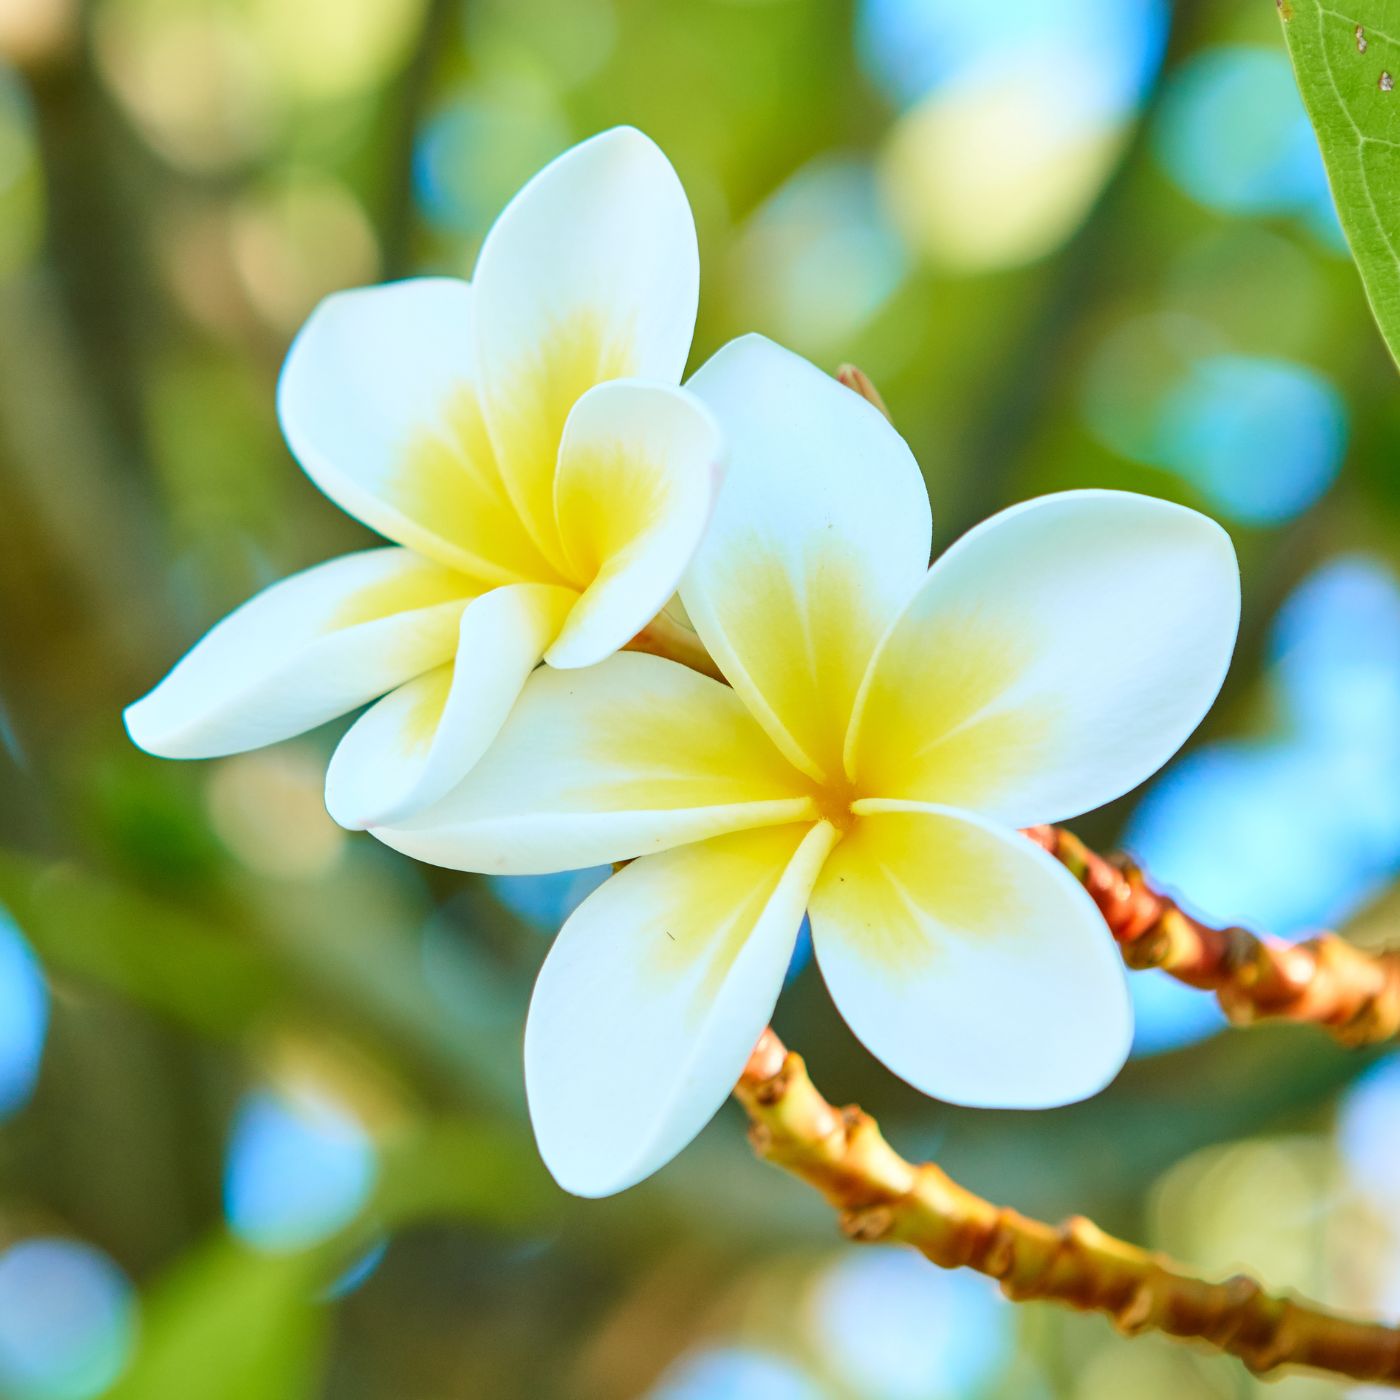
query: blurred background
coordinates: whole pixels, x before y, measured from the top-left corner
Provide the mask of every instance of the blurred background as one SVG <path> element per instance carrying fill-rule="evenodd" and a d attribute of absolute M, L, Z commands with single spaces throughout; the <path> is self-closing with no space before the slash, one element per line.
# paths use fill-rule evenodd
<path fill-rule="evenodd" d="M 1093 842 L 1123 842 L 1203 913 L 1296 937 L 1327 923 L 1374 942 L 1400 929 L 1400 394 L 1347 256 L 1273 15 L 1263 0 L 997 0 L 0 0 L 0 1395 L 7 1400 L 514 1400 L 1029 1400 L 1255 1395 L 1235 1363 L 1150 1340 L 1122 1341 L 1099 1319 L 1006 1304 L 983 1278 L 940 1273 L 912 1254 L 844 1245 L 816 1197 L 750 1157 L 732 1104 L 680 1160 L 620 1200 L 568 1200 L 538 1166 L 524 1116 L 518 1050 L 528 992 L 552 930 L 600 876 L 486 880 L 423 868 L 329 822 L 319 794 L 333 732 L 215 763 L 161 763 L 128 745 L 119 716 L 220 615 L 277 576 L 371 541 L 306 481 L 279 440 L 272 390 L 288 340 L 320 296 L 336 288 L 428 270 L 468 275 L 484 230 L 518 184 L 572 141 L 622 120 L 645 128 L 671 155 L 695 205 L 704 273 L 695 365 L 734 333 L 760 329 L 830 368 L 853 359 L 875 378 L 928 475 L 940 546 L 1002 504 L 1065 486 L 1123 486 L 1194 504 L 1229 526 L 1245 567 L 1244 636 L 1223 699 L 1187 752 L 1149 787 L 1077 826 Z M 979 1193 L 1052 1218 L 1077 1210 L 1209 1272 L 1246 1268 L 1339 1306 L 1395 1319 L 1400 1307 L 1400 1053 L 1347 1053 L 1305 1028 L 1225 1032 L 1209 998 L 1140 973 L 1138 1049 L 1117 1085 L 1091 1103 L 1037 1115 L 955 1111 L 909 1092 L 853 1042 L 800 954 L 776 1021 L 830 1097 L 864 1102 L 906 1155 L 930 1154 Z M 1296 1377 L 1269 1391 L 1281 1400 L 1335 1395 L 1336 1386 Z"/>

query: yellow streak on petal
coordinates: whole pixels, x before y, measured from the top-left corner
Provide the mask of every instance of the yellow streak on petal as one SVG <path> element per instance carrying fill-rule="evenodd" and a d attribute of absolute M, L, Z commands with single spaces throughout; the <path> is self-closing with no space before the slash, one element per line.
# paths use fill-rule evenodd
<path fill-rule="evenodd" d="M 580 308 L 550 327 L 535 349 L 504 378 L 505 387 L 491 402 L 491 429 L 503 478 L 529 536 L 561 573 L 567 569 L 554 509 L 554 478 L 564 423 L 575 402 L 588 389 L 601 382 L 634 374 L 638 363 L 632 326 L 611 321 L 600 308 Z"/>
<path fill-rule="evenodd" d="M 645 977 L 667 985 L 686 979 L 690 983 L 683 1013 L 689 1025 L 697 1025 L 710 1007 L 811 826 L 804 823 L 734 833 L 691 845 L 674 858 L 673 880 L 647 931 L 642 969 Z"/>
<path fill-rule="evenodd" d="M 560 582 L 559 575 L 532 540 L 505 485 L 475 389 L 464 382 L 447 402 L 441 423 L 423 427 L 404 449 L 398 472 L 388 488 L 388 497 L 405 516 L 434 532 L 468 556 L 486 580 L 493 583 L 520 581 Z"/>
<path fill-rule="evenodd" d="M 734 694 L 715 682 L 712 689 L 690 703 L 650 712 L 641 723 L 636 709 L 627 706 L 588 717 L 588 768 L 575 790 L 564 784 L 560 796 L 602 811 L 661 810 L 775 800 L 788 797 L 812 800 L 812 783 L 784 759 L 754 724 Z"/>
<path fill-rule="evenodd" d="M 711 598 L 745 674 L 729 676 L 735 687 L 752 700 L 757 695 L 758 706 L 822 776 L 839 783 L 843 774 L 843 749 L 855 697 L 883 625 L 870 609 L 860 560 L 844 553 L 836 543 L 814 542 L 797 569 L 756 537 L 732 547 L 727 575 L 711 584 Z"/>
<path fill-rule="evenodd" d="M 854 783 L 863 794 L 975 808 L 1005 781 L 1034 763 L 1054 730 L 1057 716 L 1040 700 L 1034 707 L 1016 702 L 1014 687 L 1033 659 L 1032 641 L 1001 623 L 976 615 L 962 614 L 899 627 L 882 652 L 857 716 L 851 750 Z"/>
<path fill-rule="evenodd" d="M 920 812 L 861 813 L 824 868 L 813 896 L 814 918 L 829 920 L 894 980 L 925 972 L 950 938 L 1012 938 L 1024 936 L 1034 913 L 1023 893 L 1012 883 L 997 877 L 1005 857 L 994 839 L 972 826 L 940 815 Z"/>
<path fill-rule="evenodd" d="M 557 515 L 562 544 L 576 585 L 584 589 L 663 517 L 667 499 L 667 479 L 657 463 L 647 460 L 638 450 L 619 443 L 581 447 L 568 472 L 560 478 L 557 494 Z"/>
<path fill-rule="evenodd" d="M 405 568 L 348 596 L 326 621 L 325 630 L 329 632 L 444 603 L 469 600 L 481 592 L 480 585 L 466 575 L 423 559 L 412 559 Z"/>
<path fill-rule="evenodd" d="M 409 754 L 420 753 L 430 746 L 436 734 L 446 706 L 454 675 L 454 664 L 446 664 L 413 682 L 415 690 L 413 704 L 404 715 L 401 734 L 405 752 Z"/>

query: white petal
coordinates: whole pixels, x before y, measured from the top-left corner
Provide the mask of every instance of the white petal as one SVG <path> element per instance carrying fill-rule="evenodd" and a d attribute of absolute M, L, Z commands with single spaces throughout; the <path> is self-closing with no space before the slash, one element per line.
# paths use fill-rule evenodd
<path fill-rule="evenodd" d="M 553 513 L 553 479 L 561 433 L 570 408 L 585 390 L 608 379 L 635 376 L 676 384 L 683 372 L 694 327 L 698 294 L 698 253 L 692 216 L 682 186 L 664 155 L 649 139 L 631 128 L 617 128 L 574 146 L 534 177 L 505 209 L 485 239 L 475 273 L 477 347 L 484 408 L 509 491 L 535 539 L 552 559 L 561 557 Z"/>
<path fill-rule="evenodd" d="M 722 447 L 718 426 L 704 404 L 685 390 L 637 381 L 615 381 L 592 388 L 577 401 L 566 423 L 555 484 L 556 513 L 564 553 L 584 594 L 547 658 L 551 666 L 590 666 L 624 645 L 653 619 L 671 597 L 708 523 L 719 483 Z"/>
<path fill-rule="evenodd" d="M 460 615 L 475 589 L 469 579 L 392 546 L 348 555 L 296 574 L 263 590 L 214 627 L 149 694 L 128 708 L 124 718 L 134 743 L 163 757 L 202 758 L 234 753 L 279 741 L 333 719 L 453 656 Z"/>
<path fill-rule="evenodd" d="M 808 783 L 781 758 L 729 688 L 673 662 L 645 654 L 619 653 L 596 666 L 572 672 L 542 667 L 532 675 L 496 742 L 462 783 L 437 804 L 396 826 L 374 828 L 374 836 L 416 858 L 453 868 L 508 874 L 543 873 L 626 859 L 727 832 L 812 818 L 816 811 Z"/>
<path fill-rule="evenodd" d="M 590 1198 L 621 1191 L 656 1171 L 692 1140 L 729 1095 L 775 1005 L 813 882 L 832 844 L 833 828 L 821 823 L 739 833 L 646 858 L 622 870 L 586 900 L 566 923 L 543 966 L 533 995 L 525 1037 L 526 1086 L 532 1121 L 544 1161 L 563 1188 Z"/>
<path fill-rule="evenodd" d="M 1208 710 L 1225 676 L 1236 636 L 1240 609 L 1238 565 L 1227 533 L 1197 512 L 1149 497 L 1112 491 L 1076 491 L 1033 500 L 993 517 L 955 543 L 930 569 L 925 584 L 883 643 L 862 696 L 848 751 L 848 769 L 863 793 L 970 808 L 1014 826 L 1058 821 L 1102 805 L 1142 782 L 1178 749 Z"/>
<path fill-rule="evenodd" d="M 931 527 L 926 488 L 909 449 L 877 408 L 797 356 L 755 335 L 728 344 L 695 375 L 689 385 L 713 410 L 725 436 L 730 464 L 711 525 L 680 591 L 692 621 L 722 670 L 782 751 L 812 776 L 838 776 L 852 704 L 878 640 L 922 579 L 927 565 Z"/>
<path fill-rule="evenodd" d="M 521 523 L 502 480 L 477 399 L 472 327 L 473 292 L 466 282 L 445 278 L 421 278 L 334 294 L 318 305 L 288 353 L 279 386 L 279 414 L 289 445 L 308 474 L 331 499 L 378 532 L 425 555 L 491 583 L 531 580 L 558 581 Z"/>
<path fill-rule="evenodd" d="M 1086 1098 L 1108 1083 L 1126 1059 L 1131 1039 L 1131 1010 L 1121 958 L 1092 900 L 1065 868 L 1027 838 L 970 815 L 936 807 L 873 800 L 856 803 L 857 821 L 828 861 L 810 901 L 814 949 L 834 1002 L 857 1036 L 892 1070 L 924 1093 L 955 1103 L 984 1107 L 1041 1108 Z"/>
<path fill-rule="evenodd" d="M 440 798 L 465 776 L 499 732 L 526 681 L 578 599 L 572 590 L 546 584 L 516 584 L 494 589 L 470 603 L 462 613 L 456 661 L 406 683 L 371 707 L 348 731 L 337 748 L 327 772 L 326 800 L 329 813 L 342 825 L 356 829 L 401 820 Z"/>

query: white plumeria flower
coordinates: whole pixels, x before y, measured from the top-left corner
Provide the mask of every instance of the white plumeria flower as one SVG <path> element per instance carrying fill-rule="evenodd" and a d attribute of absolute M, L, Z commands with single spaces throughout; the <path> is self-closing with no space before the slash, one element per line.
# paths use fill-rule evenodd
<path fill-rule="evenodd" d="M 347 827 L 400 818 L 447 792 L 488 747 L 535 666 L 588 667 L 628 643 L 667 603 L 705 527 L 718 483 L 720 438 L 710 411 L 680 383 L 698 310 L 698 254 L 693 220 L 681 184 L 661 151 L 639 132 L 623 127 L 585 141 L 547 166 L 510 202 L 485 239 L 473 282 L 429 277 L 333 295 L 314 312 L 289 353 L 279 386 L 279 413 L 288 443 L 309 475 L 333 501 L 396 544 L 336 559 L 272 585 L 216 626 L 126 718 L 133 740 L 153 754 L 186 758 L 226 754 L 282 740 L 382 696 L 345 734 L 327 773 L 327 807 Z"/>
<path fill-rule="evenodd" d="M 1048 496 L 1005 511 L 964 536 L 929 568 L 930 515 L 923 481 L 907 447 L 876 409 L 799 358 L 755 336 L 729 344 L 691 382 L 723 426 L 732 460 L 711 527 L 680 590 L 692 621 L 732 688 L 655 655 L 621 654 L 586 672 L 536 674 L 492 751 L 460 787 L 411 821 L 377 833 L 394 847 L 439 865 L 522 874 L 638 857 L 585 901 L 564 926 L 538 977 L 524 1043 L 529 1104 L 544 1159 L 562 1185 L 583 1196 L 611 1193 L 644 1178 L 689 1142 L 725 1098 L 774 1007 L 805 908 L 810 911 L 816 957 L 839 1011 L 871 1050 L 919 1090 L 959 1104 L 1034 1108 L 1093 1094 L 1119 1070 L 1130 1044 L 1131 1015 L 1123 964 L 1092 901 L 1072 875 L 1015 828 L 1072 817 L 1127 792 L 1165 762 L 1197 725 L 1222 684 L 1238 629 L 1239 575 L 1229 536 L 1200 513 L 1147 497 L 1095 489 Z"/>

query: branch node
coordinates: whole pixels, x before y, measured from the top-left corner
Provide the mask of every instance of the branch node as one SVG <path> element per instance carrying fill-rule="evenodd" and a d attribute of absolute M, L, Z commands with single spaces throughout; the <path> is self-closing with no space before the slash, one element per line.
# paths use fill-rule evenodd
<path fill-rule="evenodd" d="M 1044 1300 L 1103 1314 L 1126 1336 L 1154 1329 L 1180 1339 L 1205 1341 L 1234 1355 L 1258 1375 L 1286 1365 L 1311 1367 L 1358 1380 L 1400 1383 L 1400 1329 L 1344 1317 L 1289 1295 L 1271 1293 L 1245 1275 L 1220 1283 L 1199 1279 L 1163 1258 L 1109 1235 L 1084 1216 L 1073 1216 L 1056 1227 L 994 1205 L 958 1185 L 933 1163 L 911 1165 L 887 1144 L 874 1119 L 855 1106 L 834 1109 L 810 1081 L 800 1056 L 785 1053 L 770 1032 L 756 1049 L 735 1091 L 752 1120 L 751 1138 L 759 1154 L 817 1188 L 837 1210 L 841 1232 L 857 1242 L 898 1241 L 915 1247 L 935 1264 L 949 1268 L 968 1266 L 999 1281 L 1005 1296 L 1016 1301 Z"/>
<path fill-rule="evenodd" d="M 1374 952 L 1359 949 L 1330 933 L 1296 945 L 1235 926 L 1216 927 L 1190 916 L 1171 896 L 1153 886 L 1135 862 L 1123 854 L 1104 858 L 1064 829 L 1039 825 L 1024 832 L 1069 869 L 1095 902 L 1128 967 L 1139 970 L 1158 969 L 1191 986 L 1214 992 L 1230 1022 L 1241 1026 L 1272 1018 L 1319 1024 L 1346 1045 L 1372 1044 L 1400 1035 L 1400 951 Z"/>

